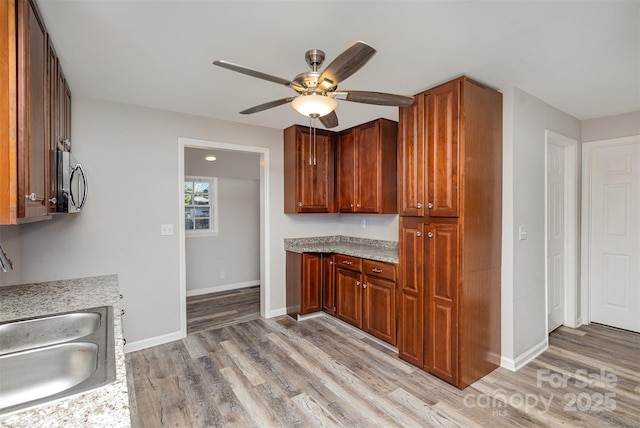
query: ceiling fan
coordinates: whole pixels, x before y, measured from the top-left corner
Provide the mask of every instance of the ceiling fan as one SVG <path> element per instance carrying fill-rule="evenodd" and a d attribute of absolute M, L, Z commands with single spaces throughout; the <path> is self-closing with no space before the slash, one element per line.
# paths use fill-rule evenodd
<path fill-rule="evenodd" d="M 242 114 L 251 114 L 281 105 L 289 103 L 300 113 L 311 118 L 319 118 L 320 122 L 327 128 L 332 128 L 338 126 L 338 119 L 335 110 L 337 103 L 336 99 L 360 103 L 389 106 L 410 106 L 413 102 L 413 97 L 379 92 L 352 90 L 337 90 L 338 84 L 349 77 L 367 63 L 370 58 L 376 53 L 375 49 L 361 41 L 357 41 L 339 55 L 322 72 L 318 71 L 325 58 L 325 52 L 315 49 L 306 52 L 305 59 L 311 70 L 297 75 L 290 81 L 223 60 L 215 60 L 213 64 L 234 71 L 289 87 L 296 91 L 298 95 L 272 101 L 249 108 L 240 112 Z"/>

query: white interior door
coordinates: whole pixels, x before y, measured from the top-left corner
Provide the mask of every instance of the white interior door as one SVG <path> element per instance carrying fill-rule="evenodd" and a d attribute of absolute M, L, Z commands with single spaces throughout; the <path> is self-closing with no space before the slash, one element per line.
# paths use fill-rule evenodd
<path fill-rule="evenodd" d="M 565 247 L 564 219 L 565 215 L 564 209 L 565 193 L 564 185 L 565 177 L 564 164 L 565 166 L 564 147 L 549 143 L 547 151 L 547 253 L 548 314 L 548 333 L 563 325 L 564 317 L 565 263 L 564 259 Z"/>
<path fill-rule="evenodd" d="M 625 329 L 640 332 L 640 141 L 633 144 L 597 147 L 592 149 L 590 159 L 590 212 L 588 260 L 589 266 L 590 298 L 590 321 Z"/>

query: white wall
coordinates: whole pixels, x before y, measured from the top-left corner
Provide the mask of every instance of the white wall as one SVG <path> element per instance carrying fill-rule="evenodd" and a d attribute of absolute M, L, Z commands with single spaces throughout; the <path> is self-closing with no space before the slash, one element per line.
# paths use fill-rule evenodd
<path fill-rule="evenodd" d="M 586 120 L 582 122 L 582 143 L 587 142 L 611 139 L 636 135 L 640 135 L 640 110 L 619 115 Z"/>
<path fill-rule="evenodd" d="M 260 276 L 260 192 L 259 181 L 218 177 L 218 204 L 219 232 L 217 236 L 193 237 L 187 235 L 185 245 L 186 284 L 187 296 L 201 294 L 259 284 Z"/>
<path fill-rule="evenodd" d="M 185 245 L 186 288 L 188 296 L 225 290 L 259 284 L 260 273 L 260 156 L 256 153 L 239 152 L 191 148 L 186 148 L 184 157 L 185 175 L 218 177 L 218 206 L 219 232 L 217 236 L 200 236 L 187 235 Z M 204 159 L 210 153 L 217 157 L 216 161 L 210 163 Z"/>
<path fill-rule="evenodd" d="M 160 224 L 171 223 L 177 227 L 181 206 L 178 185 L 178 138 L 183 137 L 225 143 L 265 147 L 270 150 L 270 241 L 268 245 L 271 253 L 270 279 L 271 289 L 269 315 L 285 310 L 285 255 L 283 239 L 289 237 L 361 233 L 360 225 L 338 215 L 283 215 L 283 151 L 282 130 L 260 127 L 97 100 L 76 98 L 73 104 L 73 139 L 75 156 L 87 169 L 90 192 L 86 208 L 79 215 L 57 217 L 52 221 L 0 228 L 2 244 L 16 264 L 15 271 L 0 275 L 3 285 L 18 284 L 117 273 L 123 295 L 125 335 L 130 343 L 179 332 L 179 236 L 160 236 Z M 374 217 L 367 227 L 367 238 L 397 240 L 397 216 Z"/>
<path fill-rule="evenodd" d="M 545 249 L 546 245 L 545 226 L 545 129 L 581 141 L 581 124 L 579 120 L 558 110 L 542 101 L 517 88 L 509 88 L 503 92 L 504 106 L 504 162 L 503 223 L 502 340 L 503 365 L 516 367 L 546 346 L 547 337 L 546 324 L 545 279 Z M 517 232 L 519 225 L 525 225 L 528 231 L 528 240 L 519 241 Z"/>

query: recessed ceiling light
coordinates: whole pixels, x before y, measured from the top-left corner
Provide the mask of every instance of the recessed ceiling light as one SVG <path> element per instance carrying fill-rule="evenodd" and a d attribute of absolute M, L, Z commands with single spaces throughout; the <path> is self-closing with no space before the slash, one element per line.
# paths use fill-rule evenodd
<path fill-rule="evenodd" d="M 206 161 L 214 161 L 216 160 L 216 156 L 212 155 L 207 155 L 205 158 Z"/>

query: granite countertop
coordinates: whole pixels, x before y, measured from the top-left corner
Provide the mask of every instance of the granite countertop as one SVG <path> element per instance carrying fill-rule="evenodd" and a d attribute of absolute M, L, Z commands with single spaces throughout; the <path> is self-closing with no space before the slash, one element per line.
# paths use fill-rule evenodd
<path fill-rule="evenodd" d="M 334 253 L 341 254 L 368 259 L 393 263 L 398 264 L 398 243 L 394 241 L 375 240 L 369 239 L 349 237 L 340 235 L 334 236 L 317 237 L 299 238 L 288 238 L 284 240 L 285 250 L 298 253 Z"/>
<path fill-rule="evenodd" d="M 127 384 L 117 276 L 111 275 L 97 277 L 0 287 L 0 321 L 31 317 L 101 306 L 114 306 L 114 331 L 116 366 L 116 379 L 113 383 L 69 397 L 60 399 L 34 407 L 6 414 L 0 416 L 0 427 L 101 427 L 127 427 L 131 426 Z"/>

